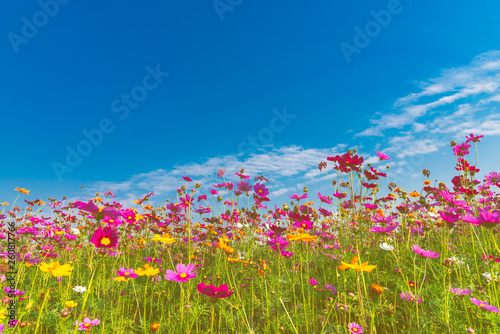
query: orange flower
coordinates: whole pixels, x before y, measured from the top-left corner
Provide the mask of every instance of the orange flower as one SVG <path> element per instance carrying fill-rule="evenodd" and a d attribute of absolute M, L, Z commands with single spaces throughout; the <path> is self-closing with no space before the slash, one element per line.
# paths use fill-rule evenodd
<path fill-rule="evenodd" d="M 372 293 L 378 296 L 381 295 L 384 290 L 380 285 L 374 283 L 371 285 L 371 289 Z"/>
<path fill-rule="evenodd" d="M 338 265 L 338 270 L 353 269 L 357 271 L 363 271 L 370 272 L 378 266 L 376 265 L 368 265 L 368 262 L 363 263 L 358 265 L 357 262 L 359 261 L 358 257 L 354 256 L 350 264 L 346 263 L 342 261 L 341 262 L 342 265 Z"/>
<path fill-rule="evenodd" d="M 240 254 L 238 254 L 236 259 L 230 258 L 228 256 L 228 261 L 233 262 L 239 262 L 247 264 L 249 263 L 249 261 L 245 261 L 241 259 L 240 258 Z"/>
<path fill-rule="evenodd" d="M 299 233 L 295 234 L 287 234 L 287 239 L 290 240 L 304 241 L 306 242 L 315 241 L 317 237 L 318 236 L 312 236 L 308 234 L 304 233 Z"/>
<path fill-rule="evenodd" d="M 150 327 L 151 329 L 151 330 L 155 331 L 161 326 L 157 323 L 153 323 L 153 325 L 152 323 Z"/>
<path fill-rule="evenodd" d="M 413 198 L 419 197 L 420 195 L 418 192 L 414 191 L 410 193 L 409 196 Z"/>
<path fill-rule="evenodd" d="M 27 195 L 29 195 L 29 192 L 31 191 L 24 189 L 26 188 L 20 188 L 16 187 L 15 190 Z"/>
<path fill-rule="evenodd" d="M 424 185 L 428 185 L 427 186 L 431 185 L 431 181 L 427 180 L 425 180 L 424 183 Z"/>
<path fill-rule="evenodd" d="M 6 202 L 2 202 L 4 203 L 0 203 L 0 206 L 5 205 L 5 206 L 10 204 Z"/>

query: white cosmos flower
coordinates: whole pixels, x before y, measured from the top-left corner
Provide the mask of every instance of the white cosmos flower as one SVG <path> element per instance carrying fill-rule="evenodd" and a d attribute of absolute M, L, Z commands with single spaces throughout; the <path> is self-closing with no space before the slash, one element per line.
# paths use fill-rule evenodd
<path fill-rule="evenodd" d="M 463 265 L 466 263 L 462 260 L 456 257 L 450 257 L 449 260 L 453 261 L 454 264 Z"/>
<path fill-rule="evenodd" d="M 70 231 L 75 235 L 80 235 L 80 230 L 78 228 L 74 228 Z"/>
<path fill-rule="evenodd" d="M 489 272 L 486 272 L 482 274 L 487 280 L 491 281 L 492 279 L 497 280 L 498 278 L 498 274 L 499 273 L 495 272 L 493 274 Z"/>
<path fill-rule="evenodd" d="M 386 243 L 382 243 L 378 245 L 380 246 L 379 247 L 384 250 L 390 251 L 394 250 L 394 246 L 389 245 Z"/>
<path fill-rule="evenodd" d="M 82 293 L 88 290 L 84 287 L 80 286 L 76 286 L 72 289 L 76 292 Z"/>

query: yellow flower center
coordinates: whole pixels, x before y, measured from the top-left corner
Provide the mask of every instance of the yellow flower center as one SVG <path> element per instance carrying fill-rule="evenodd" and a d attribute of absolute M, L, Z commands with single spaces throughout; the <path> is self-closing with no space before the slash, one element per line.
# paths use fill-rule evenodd
<path fill-rule="evenodd" d="M 132 216 L 128 216 L 128 219 L 131 220 L 132 218 Z"/>
<path fill-rule="evenodd" d="M 102 239 L 101 240 L 101 244 L 106 246 L 110 244 L 111 242 L 109 238 L 104 238 Z"/>
<path fill-rule="evenodd" d="M 486 304 L 482 303 L 478 306 L 482 307 L 485 306 L 485 305 Z"/>
<path fill-rule="evenodd" d="M 358 328 L 355 327 L 353 328 L 352 329 L 353 332 L 358 332 Z"/>
<path fill-rule="evenodd" d="M 89 323 L 87 323 L 83 325 L 85 326 L 83 327 L 89 327 L 93 326 Z"/>
<path fill-rule="evenodd" d="M 184 278 L 188 275 L 186 273 L 182 273 L 179 275 L 181 278 Z"/>
<path fill-rule="evenodd" d="M 131 274 L 129 272 L 125 272 L 125 273 L 123 274 L 127 276 Z"/>

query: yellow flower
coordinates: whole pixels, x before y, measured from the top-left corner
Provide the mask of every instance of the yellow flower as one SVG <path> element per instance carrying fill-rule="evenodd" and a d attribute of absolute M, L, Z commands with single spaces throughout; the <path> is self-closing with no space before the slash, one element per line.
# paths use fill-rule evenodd
<path fill-rule="evenodd" d="M 26 188 L 20 188 L 16 187 L 15 190 L 18 191 L 19 191 L 24 194 L 29 195 L 29 192 L 31 191 L 24 189 Z"/>
<path fill-rule="evenodd" d="M 73 301 L 67 301 L 66 300 L 65 305 L 67 308 L 71 308 L 71 309 L 76 307 L 79 304 Z"/>
<path fill-rule="evenodd" d="M 39 267 L 41 271 L 53 274 L 54 277 L 69 276 L 74 268 L 67 264 L 61 266 L 58 261 L 56 262 L 48 264 L 44 262 L 43 261 Z"/>
<path fill-rule="evenodd" d="M 5 307 L 1 309 L 0 310 L 0 320 L 2 320 L 6 318 L 6 307 Z"/>
<path fill-rule="evenodd" d="M 118 282 L 127 282 L 128 280 L 128 279 L 122 276 L 119 276 L 112 279 L 115 281 Z"/>
<path fill-rule="evenodd" d="M 144 264 L 144 269 L 141 268 L 134 270 L 135 273 L 140 276 L 144 276 L 145 275 L 149 277 L 152 276 L 156 275 L 161 271 L 158 269 L 156 269 L 152 267 L 148 264 Z"/>
<path fill-rule="evenodd" d="M 158 241 L 167 244 L 171 244 L 175 242 L 175 238 L 171 237 L 167 234 L 165 234 L 162 236 L 155 234 L 152 240 L 154 241 Z"/>
<path fill-rule="evenodd" d="M 0 204 L 1 205 L 9 205 L 9 203 L 5 202 L 1 203 Z"/>
<path fill-rule="evenodd" d="M 363 263 L 358 265 L 357 263 L 359 259 L 356 256 L 352 258 L 351 264 L 346 263 L 342 261 L 341 262 L 342 265 L 338 265 L 338 270 L 353 269 L 357 271 L 363 271 L 370 272 L 378 266 L 376 265 L 368 265 L 368 262 Z"/>
<path fill-rule="evenodd" d="M 292 240 L 303 241 L 308 242 L 316 240 L 317 236 L 312 236 L 306 233 L 298 233 L 296 234 L 287 234 L 287 238 L 288 240 Z"/>

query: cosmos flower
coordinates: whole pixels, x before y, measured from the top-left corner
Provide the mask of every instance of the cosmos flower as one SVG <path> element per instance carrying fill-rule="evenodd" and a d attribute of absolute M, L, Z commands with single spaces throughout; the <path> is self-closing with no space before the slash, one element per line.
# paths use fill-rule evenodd
<path fill-rule="evenodd" d="M 316 286 L 318 283 L 318 281 L 313 278 L 311 278 L 310 277 L 309 282 L 312 286 Z"/>
<path fill-rule="evenodd" d="M 126 269 L 122 267 L 121 266 L 120 270 L 116 271 L 118 277 L 131 278 L 135 278 L 139 276 L 135 273 L 133 268 L 127 269 Z"/>
<path fill-rule="evenodd" d="M 254 185 L 254 192 L 260 197 L 265 197 L 269 194 L 269 190 L 262 184 L 258 183 Z"/>
<path fill-rule="evenodd" d="M 197 290 L 201 293 L 206 295 L 212 298 L 225 298 L 230 296 L 235 292 L 232 290 L 229 291 L 228 285 L 223 284 L 218 287 L 217 287 L 213 285 L 208 285 L 208 286 L 203 282 L 202 282 L 197 285 Z"/>
<path fill-rule="evenodd" d="M 175 238 L 171 237 L 167 234 L 165 234 L 162 236 L 155 234 L 153 238 L 151 239 L 154 241 L 163 243 L 167 244 L 171 244 L 175 242 Z"/>
<path fill-rule="evenodd" d="M 424 257 L 434 258 L 438 258 L 440 255 L 440 254 L 429 250 L 427 251 L 420 248 L 416 245 L 413 245 L 411 248 L 414 252 Z"/>
<path fill-rule="evenodd" d="M 20 188 L 16 187 L 15 190 L 27 195 L 29 195 L 30 190 L 26 190 L 25 188 Z"/>
<path fill-rule="evenodd" d="M 76 286 L 72 289 L 76 292 L 82 293 L 86 291 L 87 291 L 86 287 L 80 286 Z"/>
<path fill-rule="evenodd" d="M 470 298 L 471 302 L 484 309 L 495 313 L 500 313 L 500 312 L 497 307 L 489 305 L 489 304 L 483 301 L 481 301 L 475 298 Z"/>
<path fill-rule="evenodd" d="M 368 265 L 368 262 L 362 263 L 363 264 L 358 264 L 356 263 L 360 260 L 356 256 L 351 260 L 351 264 L 346 263 L 342 261 L 341 260 L 341 265 L 338 266 L 339 271 L 340 270 L 353 269 L 357 271 L 361 271 L 370 272 L 378 266 L 376 265 Z"/>
<path fill-rule="evenodd" d="M 302 199 L 307 199 L 309 194 L 305 193 L 302 195 L 292 194 L 292 196 L 289 196 L 289 198 L 294 199 L 300 201 Z"/>
<path fill-rule="evenodd" d="M 65 304 L 66 307 L 70 309 L 73 309 L 79 304 L 73 301 L 66 301 Z"/>
<path fill-rule="evenodd" d="M 160 271 L 160 269 L 154 268 L 152 267 L 148 264 L 144 264 L 144 270 L 143 268 L 139 268 L 134 271 L 137 275 L 142 276 L 148 276 L 148 277 L 157 275 Z"/>
<path fill-rule="evenodd" d="M 469 290 L 465 289 L 463 290 L 459 288 L 453 288 L 449 287 L 449 291 L 450 291 L 455 294 L 458 295 L 462 296 L 467 295 L 473 293 L 473 290 Z"/>
<path fill-rule="evenodd" d="M 384 242 L 385 243 L 379 244 L 377 245 L 384 250 L 394 250 L 394 246 L 392 246 Z"/>
<path fill-rule="evenodd" d="M 357 333 L 355 334 L 363 333 L 363 329 L 359 324 L 352 322 L 348 325 L 348 327 L 351 333 Z"/>
<path fill-rule="evenodd" d="M 180 263 L 176 266 L 177 272 L 175 272 L 171 270 L 167 270 L 167 274 L 165 275 L 165 279 L 167 280 L 179 282 L 186 282 L 196 277 L 198 273 L 193 269 L 195 269 L 195 265 L 191 263 L 186 266 L 184 264 Z"/>
<path fill-rule="evenodd" d="M 86 317 L 83 322 L 80 322 L 80 324 L 77 320 L 74 325 L 77 326 L 79 326 L 78 330 L 83 330 L 87 331 L 87 332 L 91 330 L 92 326 L 98 325 L 100 322 L 100 320 L 98 319 L 90 320 L 90 318 Z"/>
<path fill-rule="evenodd" d="M 44 272 L 51 273 L 54 277 L 69 276 L 74 268 L 67 264 L 61 266 L 58 261 L 57 262 L 46 264 L 48 263 L 43 262 L 39 265 L 40 270 Z"/>
<path fill-rule="evenodd" d="M 377 150 L 377 154 L 381 161 L 386 160 L 390 160 L 391 158 L 387 155 L 378 151 Z"/>
<path fill-rule="evenodd" d="M 498 224 L 500 224 L 500 211 L 496 210 L 489 212 L 485 209 L 481 211 L 477 218 L 472 216 L 466 215 L 463 219 L 463 220 L 477 226 L 484 226 L 490 228 L 497 225 Z"/>
<path fill-rule="evenodd" d="M 422 299 L 418 298 L 418 293 L 415 297 L 412 292 L 404 292 L 406 293 L 401 293 L 400 296 L 403 299 L 409 301 L 416 301 L 417 303 L 421 303 L 422 301 Z"/>
<path fill-rule="evenodd" d="M 103 228 L 99 227 L 94 233 L 90 240 L 90 242 L 94 244 L 97 248 L 112 248 L 116 247 L 118 240 L 118 231 L 108 226 Z"/>

